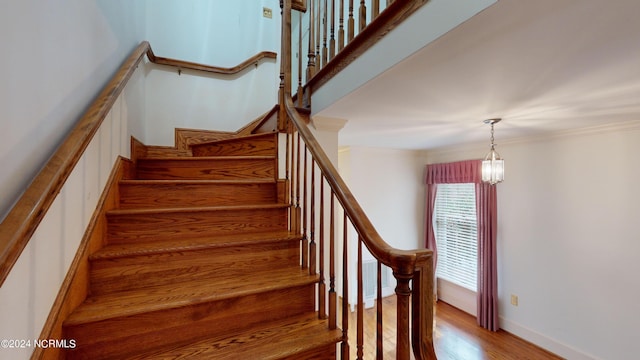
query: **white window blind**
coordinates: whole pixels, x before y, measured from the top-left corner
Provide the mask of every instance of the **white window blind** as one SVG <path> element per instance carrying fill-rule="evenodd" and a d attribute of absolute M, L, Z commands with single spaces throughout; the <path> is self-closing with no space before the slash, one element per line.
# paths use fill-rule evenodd
<path fill-rule="evenodd" d="M 438 184 L 434 210 L 433 222 L 438 254 L 436 276 L 464 287 L 473 291 L 477 291 L 477 227 L 475 185 L 471 183 L 466 184 Z"/>

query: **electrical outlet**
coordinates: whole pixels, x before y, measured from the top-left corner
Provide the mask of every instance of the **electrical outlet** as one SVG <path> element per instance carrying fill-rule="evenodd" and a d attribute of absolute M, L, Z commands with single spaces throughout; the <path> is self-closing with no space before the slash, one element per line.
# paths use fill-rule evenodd
<path fill-rule="evenodd" d="M 272 9 L 265 7 L 263 7 L 263 17 L 271 19 L 272 17 Z"/>
<path fill-rule="evenodd" d="M 512 294 L 511 297 L 511 305 L 516 306 L 518 306 L 518 296 Z"/>

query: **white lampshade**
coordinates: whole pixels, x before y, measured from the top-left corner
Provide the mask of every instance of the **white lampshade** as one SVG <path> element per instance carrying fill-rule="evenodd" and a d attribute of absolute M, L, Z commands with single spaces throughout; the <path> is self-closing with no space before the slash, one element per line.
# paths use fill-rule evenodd
<path fill-rule="evenodd" d="M 482 163 L 482 181 L 487 182 L 493 185 L 498 183 L 504 181 L 504 160 L 500 158 L 499 154 L 493 149 L 489 153 L 485 158 Z"/>

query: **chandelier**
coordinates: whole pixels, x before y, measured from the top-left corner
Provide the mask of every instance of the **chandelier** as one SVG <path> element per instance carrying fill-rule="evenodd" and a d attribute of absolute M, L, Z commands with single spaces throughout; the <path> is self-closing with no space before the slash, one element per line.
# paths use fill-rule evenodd
<path fill-rule="evenodd" d="M 482 162 L 482 181 L 494 185 L 503 181 L 504 179 L 504 161 L 496 151 L 494 141 L 494 124 L 500 122 L 501 118 L 490 119 L 484 120 L 484 124 L 491 124 L 491 147 L 489 153 L 487 154 Z"/>

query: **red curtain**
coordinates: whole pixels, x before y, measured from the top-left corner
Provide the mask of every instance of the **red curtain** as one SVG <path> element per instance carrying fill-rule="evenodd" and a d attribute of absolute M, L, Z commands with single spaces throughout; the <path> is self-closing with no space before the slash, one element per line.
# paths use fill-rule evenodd
<path fill-rule="evenodd" d="M 437 184 L 456 183 L 475 183 L 478 238 L 478 259 L 477 320 L 479 325 L 493 331 L 499 330 L 498 315 L 497 276 L 497 201 L 496 186 L 481 182 L 481 160 L 468 160 L 456 162 L 427 165 L 426 172 L 426 246 L 434 251 L 434 269 L 437 261 L 437 250 L 432 220 L 437 189 Z"/>
<path fill-rule="evenodd" d="M 476 191 L 476 200 L 478 243 L 478 259 L 477 320 L 479 325 L 492 331 L 497 331 L 499 328 L 498 309 L 498 304 L 497 261 L 497 199 L 496 186 L 486 183 L 479 183 L 475 185 Z"/>

